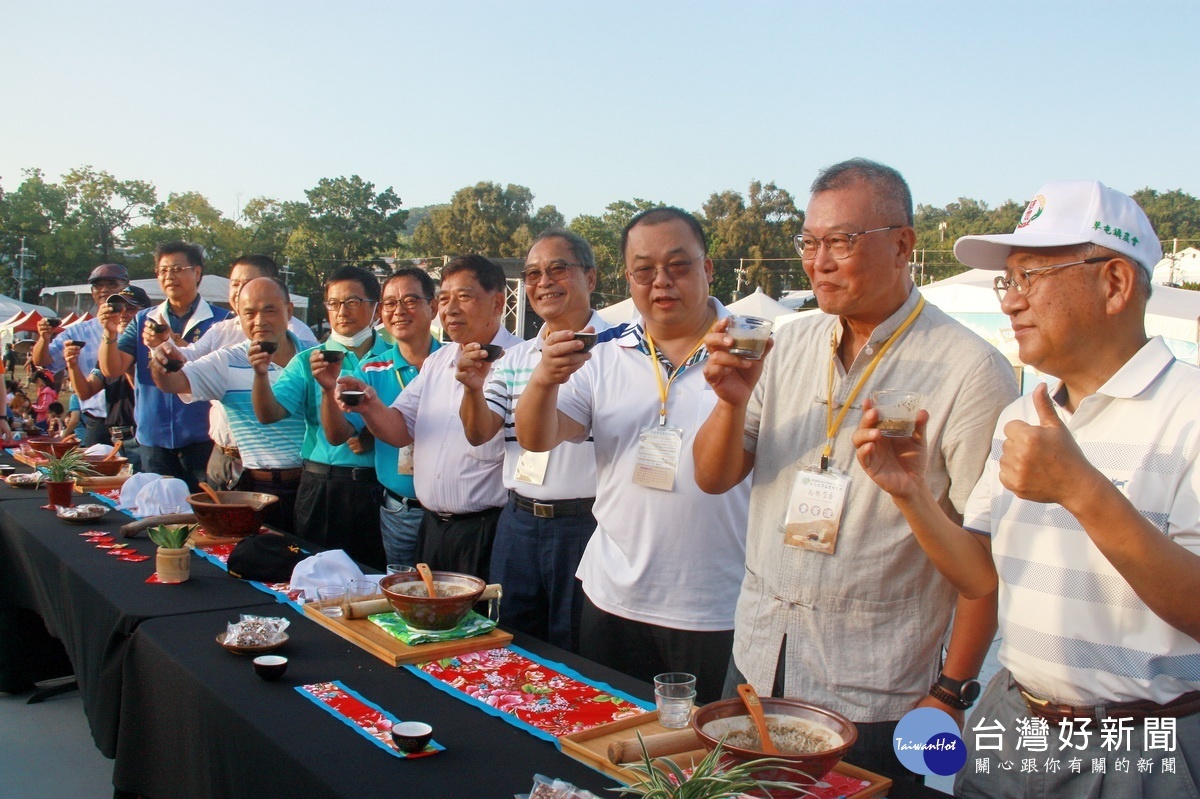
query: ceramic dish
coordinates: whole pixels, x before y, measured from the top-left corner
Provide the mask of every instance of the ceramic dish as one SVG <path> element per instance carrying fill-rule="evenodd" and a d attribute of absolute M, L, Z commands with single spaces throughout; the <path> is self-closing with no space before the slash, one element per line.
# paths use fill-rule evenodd
<path fill-rule="evenodd" d="M 93 523 L 107 513 L 109 507 L 99 504 L 84 504 L 75 506 L 60 508 L 56 514 L 58 518 L 68 523 L 83 524 Z"/>
<path fill-rule="evenodd" d="M 38 488 L 42 481 L 42 476 L 38 473 L 22 473 L 10 475 L 4 481 L 11 486 L 18 488 L 31 489 Z"/>
<path fill-rule="evenodd" d="M 281 634 L 280 640 L 272 644 L 243 646 L 239 645 L 226 645 L 225 640 L 227 633 L 223 632 L 216 635 L 216 641 L 224 648 L 230 652 L 241 655 L 253 655 L 257 656 L 270 653 L 280 649 L 283 645 L 287 643 L 289 637 L 286 632 Z"/>

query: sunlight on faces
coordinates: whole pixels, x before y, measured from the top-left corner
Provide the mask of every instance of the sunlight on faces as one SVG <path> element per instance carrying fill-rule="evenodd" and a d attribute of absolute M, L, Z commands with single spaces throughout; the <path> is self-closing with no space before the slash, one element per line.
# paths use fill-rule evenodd
<path fill-rule="evenodd" d="M 178 270 L 164 274 L 158 271 L 157 278 L 160 286 L 170 301 L 177 305 L 189 305 L 196 297 L 202 274 L 200 266 L 190 266 L 185 253 L 170 253 L 162 256 L 156 265 L 156 270 Z"/>
<path fill-rule="evenodd" d="M 91 283 L 90 292 L 95 305 L 99 306 L 105 303 L 108 297 L 121 291 L 129 282 L 113 279 L 103 279 Z"/>
<path fill-rule="evenodd" d="M 541 280 L 535 285 L 525 287 L 534 311 L 544 320 L 550 321 L 566 314 L 581 313 L 590 309 L 590 294 L 595 288 L 597 278 L 595 269 L 586 269 L 577 265 L 571 265 L 562 279 L 555 282 L 548 274 L 550 269 L 558 265 L 576 264 L 577 259 L 568 241 L 561 238 L 547 238 L 533 246 L 525 261 L 525 270 L 538 270 L 542 272 Z"/>
<path fill-rule="evenodd" d="M 835 260 L 823 245 L 814 259 L 802 262 L 821 310 L 826 313 L 856 319 L 881 321 L 896 310 L 898 296 L 901 304 L 906 295 L 909 247 L 904 245 L 900 238 L 907 228 L 876 232 L 860 236 L 854 241 L 851 253 L 845 259 Z M 819 192 L 811 197 L 806 213 L 803 233 L 818 237 L 839 233 L 855 233 L 904 222 L 886 216 L 875 207 L 875 195 L 868 184 L 858 181 L 843 188 Z"/>
<path fill-rule="evenodd" d="M 428 333 L 436 312 L 436 300 L 426 300 L 420 281 L 413 277 L 399 277 L 388 281 L 383 290 L 380 311 L 381 320 L 390 334 L 399 341 L 409 342 L 419 340 Z M 396 305 L 391 308 L 387 307 L 392 301 Z"/>
<path fill-rule="evenodd" d="M 504 306 L 504 291 L 489 293 L 479 283 L 474 273 L 467 268 L 443 279 L 438 295 L 438 312 L 444 329 L 454 343 L 462 344 L 473 342 L 483 345 L 490 343 L 498 330 Z"/>
<path fill-rule="evenodd" d="M 652 335 L 675 328 L 685 328 L 695 326 L 708 315 L 709 284 L 712 280 L 713 263 L 703 252 L 703 246 L 685 221 L 673 219 L 655 224 L 639 224 L 629 231 L 625 256 L 629 286 L 634 303 Z M 652 281 L 644 286 L 633 279 L 633 272 L 644 267 L 656 270 Z M 672 270 L 679 276 L 671 277 Z"/>
<path fill-rule="evenodd" d="M 344 303 L 335 311 L 328 311 L 331 328 L 340 335 L 353 336 L 373 323 L 377 306 L 377 302 L 369 301 L 365 287 L 356 280 L 345 280 L 332 283 L 327 287 L 325 300 L 343 303 L 347 300 L 358 299 L 364 301 L 352 311 Z"/>
<path fill-rule="evenodd" d="M 238 309 L 238 297 L 241 288 L 254 279 L 265 276 L 263 272 L 251 264 L 239 263 L 232 268 L 229 277 L 229 304 L 231 308 Z"/>
<path fill-rule="evenodd" d="M 242 288 L 238 298 L 238 317 L 243 331 L 247 338 L 254 341 L 270 341 L 279 342 L 285 338 L 293 310 L 293 306 L 285 290 L 269 277 L 249 280 Z"/>

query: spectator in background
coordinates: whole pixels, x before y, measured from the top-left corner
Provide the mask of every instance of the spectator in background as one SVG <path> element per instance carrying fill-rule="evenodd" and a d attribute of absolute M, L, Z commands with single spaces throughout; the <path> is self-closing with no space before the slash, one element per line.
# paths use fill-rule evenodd
<path fill-rule="evenodd" d="M 9 377 L 15 377 L 15 371 L 19 358 L 19 354 L 13 349 L 13 345 L 10 343 L 5 345 L 3 360 L 4 369 L 9 375 Z"/>
<path fill-rule="evenodd" d="M 52 376 L 45 372 L 39 370 L 34 377 L 33 382 L 37 390 L 36 397 L 31 406 L 35 416 L 35 422 L 42 431 L 46 431 L 50 404 L 57 400 L 58 394 Z"/>
<path fill-rule="evenodd" d="M 61 402 L 55 401 L 50 403 L 47 410 L 46 431 L 48 436 L 62 436 L 72 429 L 66 426 L 66 421 L 64 417 L 65 410 Z"/>
<path fill-rule="evenodd" d="M 83 424 L 80 402 L 77 394 L 70 392 L 68 403 L 65 413 L 63 427 L 65 431 L 74 435 L 82 440 L 86 433 L 86 429 Z"/>

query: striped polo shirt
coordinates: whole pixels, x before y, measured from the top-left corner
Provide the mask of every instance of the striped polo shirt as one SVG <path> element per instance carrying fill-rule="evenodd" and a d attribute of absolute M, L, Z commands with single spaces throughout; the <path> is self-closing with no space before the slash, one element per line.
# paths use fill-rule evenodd
<path fill-rule="evenodd" d="M 306 426 L 303 417 L 290 416 L 272 425 L 266 425 L 258 421 L 253 409 L 251 395 L 255 373 L 249 361 L 248 351 L 251 342 L 247 340 L 239 344 L 217 350 L 184 365 L 183 372 L 191 385 L 191 393 L 180 396 L 185 402 L 216 401 L 222 405 L 245 467 L 256 469 L 291 469 L 301 466 L 301 452 Z M 276 382 L 284 368 L 271 362 L 267 376 L 272 384 Z M 288 337 L 298 354 L 302 347 L 295 335 L 289 332 Z"/>
<path fill-rule="evenodd" d="M 1148 608 L 1094 544 L 1075 518 L 1059 505 L 1020 500 L 1002 486 L 998 477 L 1004 425 L 1015 419 L 1038 425 L 1038 415 L 1029 395 L 1008 406 L 997 423 L 991 456 L 965 510 L 964 527 L 992 537 L 992 550 L 999 578 L 999 622 L 1003 640 L 998 658 L 1022 685 L 1039 696 L 1061 703 L 1088 705 L 1148 699 L 1162 704 L 1188 691 L 1200 690 L 1200 643 L 1165 622 Z M 1059 414 L 1090 463 L 1101 471 L 1160 532 L 1192 553 L 1200 552 L 1200 370 L 1175 360 L 1161 338 L 1153 338 L 1072 414 L 1061 407 L 1061 388 L 1053 392 Z"/>

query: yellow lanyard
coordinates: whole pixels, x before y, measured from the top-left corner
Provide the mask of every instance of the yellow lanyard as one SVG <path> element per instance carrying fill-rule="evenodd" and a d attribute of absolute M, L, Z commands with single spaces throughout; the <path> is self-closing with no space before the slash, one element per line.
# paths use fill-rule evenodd
<path fill-rule="evenodd" d="M 664 384 L 656 347 L 649 333 L 646 332 L 645 337 L 653 363 L 660 399 L 660 413 L 659 426 L 665 426 L 667 414 L 667 404 L 669 389 L 675 378 L 683 371 L 685 366 L 704 344 L 704 334 L 684 359 L 682 363 L 674 372 L 669 380 Z"/>
<path fill-rule="evenodd" d="M 925 306 L 925 300 L 922 296 L 911 313 L 880 347 L 858 380 L 835 418 L 832 411 L 833 399 L 834 362 L 837 357 L 837 326 L 832 330 L 830 344 L 831 349 L 827 385 L 827 440 L 821 456 L 821 471 L 827 470 L 832 453 L 833 443 L 847 413 L 864 385 L 870 377 L 884 355 L 912 324 Z"/>

